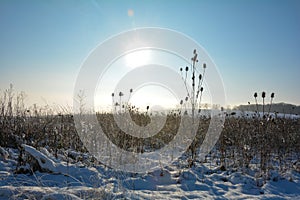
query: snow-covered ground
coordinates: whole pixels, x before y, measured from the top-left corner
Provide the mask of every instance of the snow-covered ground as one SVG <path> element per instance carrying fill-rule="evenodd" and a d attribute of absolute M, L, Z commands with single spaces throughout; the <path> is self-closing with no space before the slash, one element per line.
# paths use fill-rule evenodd
<path fill-rule="evenodd" d="M 76 152 L 69 152 L 73 159 L 77 157 L 80 161 L 68 163 L 66 158 L 62 153 L 58 155 L 57 159 L 50 153 L 45 148 L 37 150 L 29 146 L 23 145 L 24 149 L 36 159 L 42 167 L 43 172 L 35 171 L 31 171 L 28 163 L 23 166 L 24 170 L 29 170 L 29 173 L 16 174 L 15 171 L 17 167 L 18 151 L 14 149 L 7 149 L 2 148 L 0 153 L 0 199 L 75 199 L 300 199 L 300 174 L 294 170 L 287 171 L 281 174 L 276 171 L 270 171 L 269 180 L 265 181 L 262 177 L 257 177 L 257 172 L 254 168 L 240 169 L 231 168 L 223 171 L 212 163 L 197 163 L 193 168 L 188 168 L 180 162 L 176 162 L 172 165 L 165 168 L 144 174 L 136 174 L 117 171 L 108 168 L 100 164 L 93 164 L 89 155 Z M 70 157 L 68 161 L 74 161 Z"/>

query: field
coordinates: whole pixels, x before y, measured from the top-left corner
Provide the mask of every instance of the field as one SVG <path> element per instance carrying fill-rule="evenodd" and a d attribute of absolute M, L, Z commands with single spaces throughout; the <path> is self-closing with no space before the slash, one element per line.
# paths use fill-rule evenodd
<path fill-rule="evenodd" d="M 211 110 L 204 110 L 199 119 L 199 125 L 192 143 L 179 158 L 174 158 L 169 166 L 163 164 L 153 170 L 143 173 L 128 172 L 112 168 L 97 159 L 82 143 L 85 139 L 79 137 L 73 118 L 87 117 L 91 114 L 81 115 L 73 115 L 65 109 L 60 108 L 60 112 L 54 111 L 47 107 L 38 107 L 24 108 L 20 94 L 14 96 L 7 90 L 6 96 L 1 99 L 0 132 L 0 199 L 284 199 L 288 198 L 300 199 L 300 119 L 297 115 L 270 112 L 266 115 L 260 112 L 229 110 L 222 109 L 225 119 L 222 132 L 214 147 L 204 159 L 199 159 L 199 152 L 211 120 L 210 115 Z M 108 112 L 96 114 L 97 119 L 107 137 L 116 145 L 126 151 L 141 154 L 154 151 L 168 145 L 178 132 L 182 117 L 191 115 L 182 113 L 178 110 L 161 113 L 140 112 L 132 107 L 128 107 L 132 120 L 139 126 L 145 126 L 153 120 L 159 121 L 163 118 L 167 120 L 161 130 L 153 136 L 145 138 L 140 138 L 126 134 L 117 125 L 114 118 L 125 114 L 121 112 L 114 113 Z M 92 141 L 102 142 L 102 138 L 97 138 L 95 134 L 91 134 L 93 124 L 81 124 L 87 138 L 96 137 Z M 191 131 L 187 126 L 184 131 Z M 124 125 L 130 123 L 123 120 Z"/>

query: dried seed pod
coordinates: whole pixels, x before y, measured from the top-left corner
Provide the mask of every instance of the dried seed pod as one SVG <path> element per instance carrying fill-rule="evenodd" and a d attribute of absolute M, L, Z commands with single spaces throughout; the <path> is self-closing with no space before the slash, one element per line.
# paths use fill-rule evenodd
<path fill-rule="evenodd" d="M 257 96 L 257 92 L 254 93 L 254 98 L 257 98 L 258 94 Z"/>
<path fill-rule="evenodd" d="M 203 63 L 203 67 L 205 70 L 206 66 L 206 63 Z"/>
<path fill-rule="evenodd" d="M 130 90 L 130 93 L 134 92 L 133 91 L 132 87 Z"/>
<path fill-rule="evenodd" d="M 188 71 L 189 69 L 186 65 L 185 71 Z"/>
<path fill-rule="evenodd" d="M 185 101 L 188 101 L 188 97 L 187 98 L 186 96 Z"/>
<path fill-rule="evenodd" d="M 272 93 L 271 94 L 271 98 L 274 98 L 274 95 L 276 94 Z"/>
<path fill-rule="evenodd" d="M 112 93 L 112 97 L 114 97 L 114 93 Z"/>
<path fill-rule="evenodd" d="M 184 69 L 180 68 L 180 72 L 181 71 Z"/>
<path fill-rule="evenodd" d="M 149 110 L 149 106 L 146 107 L 147 111 Z"/>
<path fill-rule="evenodd" d="M 265 92 L 262 92 L 262 98 L 265 98 L 266 94 Z"/>
<path fill-rule="evenodd" d="M 181 100 L 180 103 L 181 106 L 183 104 L 183 100 Z"/>
<path fill-rule="evenodd" d="M 119 95 L 120 97 L 124 95 L 123 94 L 122 92 L 119 92 Z"/>
<path fill-rule="evenodd" d="M 200 73 L 199 75 L 199 80 L 203 79 L 202 78 L 202 75 Z"/>
<path fill-rule="evenodd" d="M 202 88 L 201 86 L 200 91 L 203 92 L 203 87 Z"/>

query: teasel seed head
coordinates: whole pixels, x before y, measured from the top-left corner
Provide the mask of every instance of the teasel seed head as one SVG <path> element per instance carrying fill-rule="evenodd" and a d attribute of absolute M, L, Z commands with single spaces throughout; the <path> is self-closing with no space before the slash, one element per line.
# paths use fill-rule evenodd
<path fill-rule="evenodd" d="M 203 87 L 202 88 L 201 86 L 200 91 L 203 92 Z"/>
<path fill-rule="evenodd" d="M 185 101 L 188 101 L 188 97 L 187 98 L 186 96 Z"/>
<path fill-rule="evenodd" d="M 258 94 L 257 96 L 257 92 L 254 93 L 254 98 L 257 98 Z"/>
<path fill-rule="evenodd" d="M 149 106 L 146 107 L 147 111 L 149 110 Z"/>
<path fill-rule="evenodd" d="M 114 93 L 112 93 L 112 97 L 114 97 Z"/>
<path fill-rule="evenodd" d="M 272 93 L 271 94 L 271 98 L 274 98 L 274 95 L 276 94 Z"/>
<path fill-rule="evenodd" d="M 203 63 L 203 67 L 205 70 L 206 66 L 206 63 Z"/>
<path fill-rule="evenodd" d="M 180 68 L 180 71 L 184 70 L 182 69 L 184 68 Z"/>
<path fill-rule="evenodd" d="M 189 68 L 186 66 L 185 71 L 188 71 Z"/>
<path fill-rule="evenodd" d="M 199 80 L 203 79 L 202 78 L 202 74 L 199 74 Z"/>
<path fill-rule="evenodd" d="M 119 95 L 120 97 L 124 95 L 123 94 L 122 92 L 119 92 Z"/>
<path fill-rule="evenodd" d="M 181 106 L 183 104 L 183 100 L 181 100 L 180 103 Z"/>
<path fill-rule="evenodd" d="M 130 90 L 130 93 L 134 92 L 133 91 L 132 87 Z"/>
<path fill-rule="evenodd" d="M 265 92 L 262 92 L 262 98 L 265 98 L 266 94 Z"/>

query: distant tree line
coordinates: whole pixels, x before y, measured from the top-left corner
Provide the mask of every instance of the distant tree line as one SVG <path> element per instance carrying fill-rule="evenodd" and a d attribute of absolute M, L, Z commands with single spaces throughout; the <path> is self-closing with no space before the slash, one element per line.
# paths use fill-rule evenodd
<path fill-rule="evenodd" d="M 272 108 L 271 106 L 270 112 L 276 112 L 286 114 L 291 114 L 300 115 L 300 106 L 295 105 L 291 104 L 283 103 L 275 103 L 277 104 L 272 104 Z M 257 108 L 255 104 L 249 104 L 247 105 L 240 105 L 233 108 L 233 110 L 250 111 L 256 112 Z M 258 106 L 259 111 L 262 111 L 262 106 L 260 103 Z M 269 104 L 265 105 L 265 108 L 269 108 Z"/>

